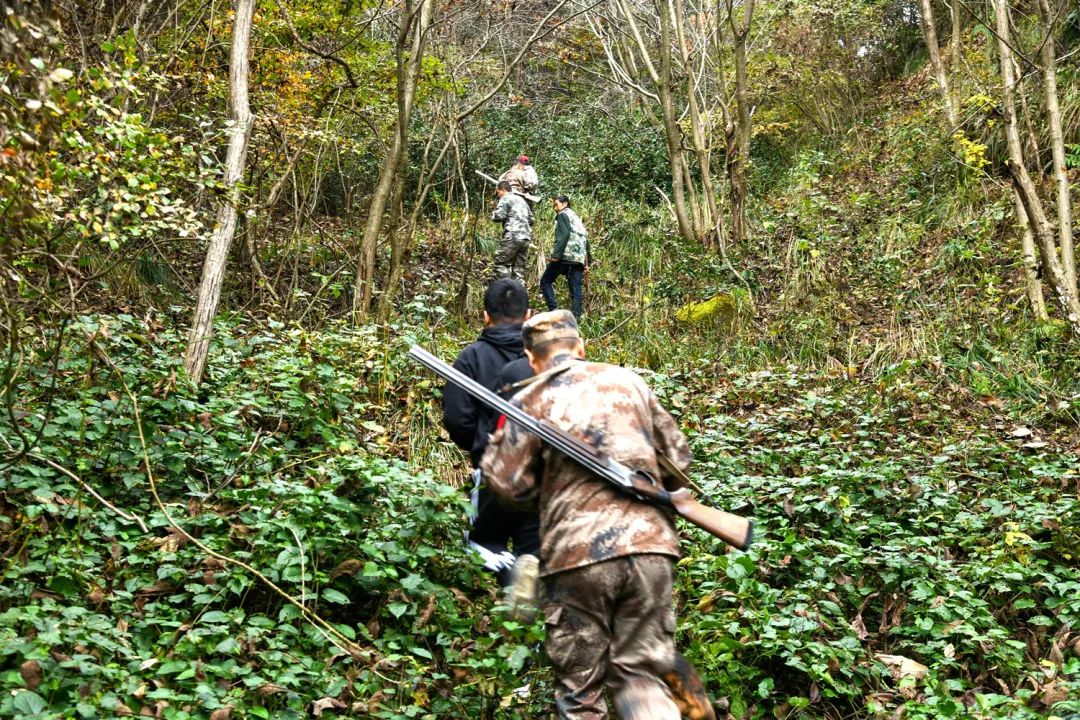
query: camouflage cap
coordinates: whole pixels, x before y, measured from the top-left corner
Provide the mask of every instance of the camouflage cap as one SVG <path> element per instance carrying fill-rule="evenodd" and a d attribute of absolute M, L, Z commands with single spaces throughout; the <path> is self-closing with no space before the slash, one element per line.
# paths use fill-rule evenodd
<path fill-rule="evenodd" d="M 561 309 L 536 314 L 524 323 L 522 330 L 522 338 L 525 348 L 530 350 L 548 342 L 565 339 L 576 339 L 580 338 L 577 322 L 573 314 L 569 310 Z"/>

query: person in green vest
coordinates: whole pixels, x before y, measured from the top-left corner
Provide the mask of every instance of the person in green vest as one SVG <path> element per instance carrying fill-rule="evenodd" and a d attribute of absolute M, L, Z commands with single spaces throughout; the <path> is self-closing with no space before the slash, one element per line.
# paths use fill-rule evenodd
<path fill-rule="evenodd" d="M 569 198 L 563 194 L 553 198 L 553 205 L 556 215 L 555 244 L 540 282 L 541 290 L 549 311 L 558 308 L 553 284 L 557 278 L 563 275 L 567 277 L 571 299 L 571 310 L 576 319 L 580 319 L 583 308 L 583 291 L 584 279 L 592 262 L 587 232 L 579 216 L 571 209 Z"/>

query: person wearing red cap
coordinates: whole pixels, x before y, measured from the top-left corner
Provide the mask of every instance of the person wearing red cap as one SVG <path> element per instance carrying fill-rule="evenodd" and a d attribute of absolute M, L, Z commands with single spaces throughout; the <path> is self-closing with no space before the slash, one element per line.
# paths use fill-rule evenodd
<path fill-rule="evenodd" d="M 533 194 L 539 183 L 537 174 L 528 156 L 522 154 L 517 157 L 511 167 L 498 178 L 499 181 L 506 181 L 510 183 L 513 192 L 517 194 Z"/>

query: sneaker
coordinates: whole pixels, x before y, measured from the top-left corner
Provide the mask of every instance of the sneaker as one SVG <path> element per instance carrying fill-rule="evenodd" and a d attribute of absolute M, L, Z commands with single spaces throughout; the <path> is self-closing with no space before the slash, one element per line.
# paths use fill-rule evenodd
<path fill-rule="evenodd" d="M 522 622 L 531 623 L 535 618 L 537 610 L 537 596 L 539 561 L 535 555 L 525 554 L 517 558 L 511 570 L 509 585 L 505 592 L 505 603 L 509 608 L 510 616 Z"/>

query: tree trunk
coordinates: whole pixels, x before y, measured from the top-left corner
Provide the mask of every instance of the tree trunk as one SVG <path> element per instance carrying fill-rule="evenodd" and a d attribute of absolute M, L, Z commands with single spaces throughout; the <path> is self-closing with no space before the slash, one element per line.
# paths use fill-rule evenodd
<path fill-rule="evenodd" d="M 957 127 L 959 112 L 955 98 L 950 90 L 948 77 L 943 64 L 938 43 L 932 8 L 931 0 L 920 0 L 920 23 L 929 55 L 931 67 L 937 82 L 945 107 L 951 131 Z M 954 4 L 959 0 L 953 0 Z"/>
<path fill-rule="evenodd" d="M 403 198 L 408 168 L 408 151 L 400 153 L 394 180 L 392 200 L 393 204 L 389 221 L 390 253 L 390 264 L 387 272 L 384 286 L 376 308 L 376 322 L 384 322 L 389 319 L 394 291 L 390 284 L 396 284 L 401 274 L 404 259 L 407 233 L 412 231 L 403 226 L 404 200 Z"/>
<path fill-rule="evenodd" d="M 705 201 L 701 209 L 701 219 L 699 231 L 707 247 L 715 245 L 717 250 L 724 239 L 721 230 L 723 223 L 717 206 L 716 197 L 711 175 L 711 148 L 708 142 L 701 112 L 698 101 L 699 76 L 695 73 L 684 34 L 685 21 L 681 0 L 669 0 L 669 5 L 674 8 L 675 29 L 686 80 L 686 90 L 694 154 L 698 165 L 701 177 L 701 193 Z"/>
<path fill-rule="evenodd" d="M 378 241 L 383 225 L 383 215 L 389 202 L 398 172 L 399 163 L 404 162 L 407 168 L 407 145 L 409 124 L 423 59 L 424 48 L 433 14 L 434 0 L 421 0 L 418 13 L 410 0 L 402 10 L 402 18 L 396 44 L 397 74 L 397 118 L 394 129 L 394 138 L 388 147 L 372 198 L 361 241 L 361 256 L 354 287 L 353 310 L 353 322 L 362 323 L 371 311 L 375 273 L 375 257 Z M 411 40 L 410 47 L 405 46 Z"/>
<path fill-rule="evenodd" d="M 962 46 L 962 33 L 963 11 L 961 0 L 950 0 L 951 24 L 951 41 L 950 45 L 951 59 L 951 65 L 950 69 L 953 74 L 954 78 L 960 73 Z M 959 94 L 958 89 L 954 83 L 951 87 L 955 105 L 959 109 Z"/>
<path fill-rule="evenodd" d="M 1039 0 L 1039 12 L 1044 31 L 1042 50 L 1045 100 L 1049 126 L 1057 193 L 1057 216 L 1060 251 L 1066 280 L 1075 295 L 1077 291 L 1077 279 L 1075 265 L 1070 190 L 1066 164 L 1061 112 L 1059 105 L 1057 83 L 1056 50 L 1054 38 L 1054 15 L 1048 0 Z"/>
<path fill-rule="evenodd" d="M 434 8 L 434 0 L 421 0 L 418 13 L 413 2 L 407 1 L 402 11 L 401 25 L 395 46 L 397 65 L 397 119 L 394 125 L 394 138 L 383 161 L 369 207 L 362 237 L 360 265 L 357 269 L 352 301 L 353 322 L 362 323 L 372 309 L 375 279 L 375 252 L 382 229 L 382 215 L 386 210 L 395 184 L 399 184 L 399 174 L 408 168 L 408 128 L 423 60 L 423 47 L 427 40 Z M 405 49 L 410 40 L 410 48 Z"/>
<path fill-rule="evenodd" d="M 1016 78 L 1010 41 L 1010 28 L 1008 0 L 993 0 L 995 11 L 998 49 L 1004 92 L 1003 107 L 1012 181 L 1023 205 L 1035 237 L 1045 274 L 1073 335 L 1080 338 L 1080 306 L 1075 287 L 1068 284 L 1057 250 L 1054 232 L 1025 163 L 1020 139 L 1016 109 Z"/>
<path fill-rule="evenodd" d="M 737 245 L 741 245 L 750 237 L 746 214 L 747 194 L 747 172 L 749 160 L 751 133 L 752 129 L 748 95 L 747 53 L 746 49 L 754 8 L 754 0 L 746 0 L 743 7 L 744 16 L 741 25 L 737 26 L 733 14 L 733 3 L 729 3 L 729 20 L 732 26 L 736 69 L 736 92 L 737 120 L 735 130 L 735 156 L 731 163 L 732 232 L 733 242 Z"/>
<path fill-rule="evenodd" d="M 1026 211 L 1018 191 L 1014 188 L 1012 192 L 1017 223 L 1020 233 L 1023 268 L 1025 281 L 1025 293 L 1029 301 L 1034 317 L 1042 322 L 1048 320 L 1042 285 L 1039 277 L 1035 243 Z"/>
<path fill-rule="evenodd" d="M 360 258 L 354 287 L 353 308 L 354 322 L 361 323 L 370 311 L 373 291 L 372 285 L 375 274 L 375 256 L 378 238 L 382 230 L 383 216 L 391 194 L 398 158 L 401 151 L 398 132 L 395 127 L 394 139 L 388 148 L 382 163 L 375 188 L 370 202 L 362 236 Z"/>
<path fill-rule="evenodd" d="M 439 167 L 452 146 L 456 147 L 457 124 L 453 122 L 447 130 L 447 138 L 433 164 L 421 178 L 421 190 L 414 203 L 412 210 L 403 231 L 397 227 L 392 251 L 390 268 L 387 274 L 387 283 L 379 302 L 376 315 L 378 323 L 383 324 L 389 321 L 395 295 L 404 270 L 404 258 L 410 251 L 419 221 L 419 215 L 434 184 L 434 170 Z M 467 204 L 468 198 L 467 192 L 464 196 Z"/>
<path fill-rule="evenodd" d="M 685 160 L 682 155 L 682 132 L 674 106 L 672 79 L 671 36 L 671 19 L 664 0 L 658 0 L 657 9 L 660 21 L 660 41 L 659 48 L 660 66 L 655 85 L 659 96 L 672 176 L 673 201 L 677 222 L 681 236 L 689 242 L 698 241 L 692 219 L 687 211 L 685 184 L 693 181 L 685 171 Z M 626 7 L 626 14 L 631 13 L 630 9 Z"/>
<path fill-rule="evenodd" d="M 216 224 L 206 253 L 198 298 L 183 364 L 191 379 L 197 384 L 201 381 L 205 369 L 214 320 L 219 302 L 229 249 L 235 234 L 237 218 L 237 206 L 240 200 L 240 181 L 243 176 L 248 140 L 253 123 L 248 99 L 248 57 L 251 30 L 256 0 L 237 0 L 230 61 L 230 124 L 224 182 L 227 194 L 217 213 Z"/>

